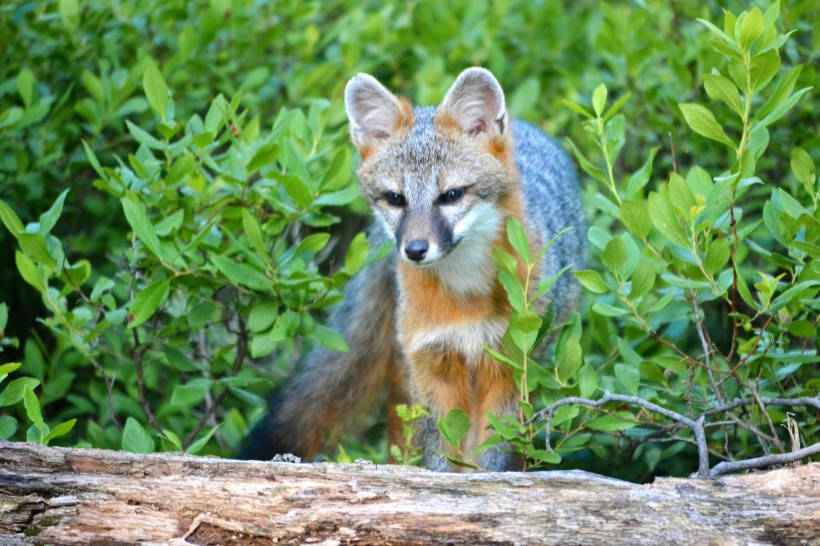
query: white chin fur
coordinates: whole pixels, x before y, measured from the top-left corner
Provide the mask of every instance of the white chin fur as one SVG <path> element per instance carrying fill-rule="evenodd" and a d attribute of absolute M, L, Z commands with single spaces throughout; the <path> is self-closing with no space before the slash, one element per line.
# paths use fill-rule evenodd
<path fill-rule="evenodd" d="M 503 216 L 495 205 L 488 203 L 482 203 L 472 208 L 454 227 L 453 235 L 458 244 L 445 258 L 435 262 L 434 267 L 439 280 L 456 296 L 464 297 L 476 294 L 489 294 L 493 288 L 496 269 L 492 260 L 491 245 L 498 234 Z"/>

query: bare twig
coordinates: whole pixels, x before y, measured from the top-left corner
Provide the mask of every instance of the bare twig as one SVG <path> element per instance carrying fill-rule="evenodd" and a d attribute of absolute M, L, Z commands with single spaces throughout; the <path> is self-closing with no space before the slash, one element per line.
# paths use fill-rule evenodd
<path fill-rule="evenodd" d="M 714 477 L 731 472 L 742 470 L 768 467 L 774 465 L 788 464 L 813 455 L 820 453 L 820 442 L 819 442 L 805 448 L 790 452 L 744 460 L 740 461 L 724 462 L 719 463 L 709 471 L 709 476 Z"/>
<path fill-rule="evenodd" d="M 807 397 L 791 398 L 793 399 L 783 398 L 776 398 L 760 397 L 760 399 L 765 405 L 784 406 L 810 406 L 820 410 L 820 398 Z M 700 414 L 705 417 L 721 413 L 723 413 L 742 406 L 749 406 L 757 403 L 756 398 L 749 398 L 737 399 L 722 406 L 705 411 Z"/>
<path fill-rule="evenodd" d="M 553 412 L 560 406 L 571 404 L 584 405 L 597 408 L 613 401 L 619 401 L 634 404 L 667 417 L 675 421 L 685 424 L 694 432 L 698 448 L 699 466 L 698 475 L 705 478 L 709 473 L 708 452 L 704 429 L 704 417 L 702 416 L 695 420 L 690 419 L 680 414 L 639 398 L 631 396 L 612 394 L 608 390 L 600 400 L 593 400 L 575 397 L 569 397 L 558 401 L 537 413 L 525 424 L 529 424 L 536 420 L 547 417 L 546 429 L 549 433 Z M 547 432 L 546 449 L 552 451 L 549 441 L 549 434 Z"/>
<path fill-rule="evenodd" d="M 718 400 L 721 404 L 725 402 L 725 397 L 720 388 L 720 384 L 716 382 L 711 367 L 711 357 L 714 345 L 710 344 L 707 340 L 707 335 L 701 318 L 700 311 L 697 301 L 697 296 L 694 290 L 689 290 L 689 297 L 693 312 L 697 332 L 702 346 L 708 379 Z"/>
<path fill-rule="evenodd" d="M 614 394 L 606 391 L 603 397 L 597 400 L 593 400 L 577 397 L 570 397 L 559 400 L 536 413 L 524 424 L 529 424 L 540 419 L 546 419 L 546 449 L 551 452 L 549 433 L 554 412 L 558 408 L 565 405 L 573 404 L 599 408 L 607 403 L 615 401 L 633 404 L 662 415 L 689 428 L 695 435 L 694 442 L 698 449 L 698 471 L 694 476 L 701 477 L 713 476 L 735 470 L 750 468 L 760 468 L 773 464 L 784 464 L 820 452 L 820 444 L 811 447 L 817 451 L 806 452 L 807 448 L 787 454 L 766 456 L 745 461 L 719 463 L 718 467 L 725 469 L 718 472 L 710 471 L 708 457 L 710 452 L 706 441 L 705 428 L 716 424 L 706 425 L 705 420 L 707 416 L 724 412 L 736 424 L 750 431 L 761 439 L 769 439 L 767 435 L 729 412 L 733 409 L 749 405 L 764 404 L 784 406 L 810 406 L 820 409 L 820 398 L 803 397 L 792 399 L 769 398 L 761 397 L 737 400 L 702 413 L 695 419 L 688 418 L 676 412 L 636 397 Z M 752 461 L 751 466 L 730 467 L 721 465 L 740 465 Z M 787 456 L 795 456 L 795 459 L 787 460 Z"/>
<path fill-rule="evenodd" d="M 92 356 L 89 355 L 89 360 L 97 371 L 102 377 L 106 387 L 107 392 L 109 416 L 113 423 L 120 433 L 123 433 L 123 428 L 116 416 L 114 406 L 113 391 L 113 387 L 115 380 L 114 378 L 109 378 L 101 364 Z"/>
<path fill-rule="evenodd" d="M 155 430 L 157 430 L 162 437 L 166 437 L 164 429 L 156 418 L 145 396 L 144 375 L 144 356 L 147 350 L 148 346 L 142 346 L 139 337 L 138 331 L 135 327 L 132 331 L 134 344 L 131 348 L 131 356 L 135 363 L 138 389 L 138 399 L 148 418 L 149 422 Z"/>
<path fill-rule="evenodd" d="M 183 450 L 186 450 L 194 441 L 198 435 L 220 406 L 223 400 L 227 397 L 229 390 L 224 383 L 220 391 L 208 406 L 205 412 L 191 431 L 185 438 L 182 444 Z M 244 361 L 248 354 L 248 331 L 241 317 L 238 318 L 239 327 L 239 331 L 237 335 L 237 346 L 235 358 L 231 371 L 231 376 L 235 376 L 240 370 Z"/>

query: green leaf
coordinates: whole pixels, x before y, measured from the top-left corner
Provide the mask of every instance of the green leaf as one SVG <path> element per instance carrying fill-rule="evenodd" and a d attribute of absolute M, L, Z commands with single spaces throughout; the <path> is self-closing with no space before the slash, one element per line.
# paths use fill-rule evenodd
<path fill-rule="evenodd" d="M 695 206 L 697 202 L 686 181 L 683 177 L 676 173 L 672 173 L 669 179 L 668 194 L 669 200 L 673 207 L 686 219 L 689 215 L 691 208 Z"/>
<path fill-rule="evenodd" d="M 592 307 L 592 311 L 602 316 L 613 317 L 621 316 L 629 313 L 629 311 L 625 309 L 615 307 L 609 304 L 601 302 L 595 302 Z"/>
<path fill-rule="evenodd" d="M 159 150 L 163 150 L 164 146 L 161 142 L 139 127 L 130 122 L 130 120 L 126 120 L 126 125 L 131 135 L 136 141 L 150 149 Z"/>
<path fill-rule="evenodd" d="M 267 143 L 258 149 L 248 164 L 247 169 L 249 173 L 253 173 L 263 167 L 271 164 L 275 162 L 279 154 L 279 146 L 274 143 Z"/>
<path fill-rule="evenodd" d="M 349 348 L 343 336 L 335 330 L 319 324 L 316 324 L 312 333 L 311 337 L 328 349 L 332 351 L 344 352 L 348 352 Z"/>
<path fill-rule="evenodd" d="M 340 150 L 335 156 L 322 181 L 320 186 L 324 192 L 331 192 L 336 191 L 346 186 L 350 179 L 352 171 L 351 164 L 351 154 L 349 148 L 345 147 Z"/>
<path fill-rule="evenodd" d="M 208 442 L 221 425 L 217 425 L 212 428 L 201 437 L 192 443 L 185 451 L 188 454 L 197 454 Z"/>
<path fill-rule="evenodd" d="M 0 383 L 11 373 L 15 371 L 20 368 L 22 364 L 18 362 L 5 363 L 7 364 L 0 365 Z M 2 320 L 0 320 L 0 327 L 4 327 Z"/>
<path fill-rule="evenodd" d="M 168 294 L 170 285 L 170 279 L 164 279 L 164 280 L 151 284 L 138 293 L 131 304 L 129 311 L 130 313 L 128 329 L 132 329 L 140 325 L 150 318 L 151 318 Z"/>
<path fill-rule="evenodd" d="M 15 261 L 18 269 L 24 281 L 31 285 L 41 293 L 45 291 L 46 286 L 40 273 L 35 263 L 26 255 L 16 250 L 15 255 Z"/>
<path fill-rule="evenodd" d="M 26 67 L 24 67 L 19 71 L 17 78 L 17 89 L 24 104 L 26 109 L 31 107 L 34 97 L 34 91 L 36 80 L 32 71 Z"/>
<path fill-rule="evenodd" d="M 633 396 L 637 395 L 638 390 L 640 383 L 640 374 L 639 370 L 626 364 L 619 363 L 614 366 L 614 370 L 615 376 L 620 383 L 625 389 L 626 394 Z"/>
<path fill-rule="evenodd" d="M 780 78 L 777 85 L 769 97 L 757 111 L 753 117 L 754 120 L 766 118 L 774 109 L 780 105 L 790 96 L 804 65 L 796 65 Z"/>
<path fill-rule="evenodd" d="M 26 413 L 29 419 L 42 434 L 44 431 L 44 422 L 41 411 L 40 403 L 33 391 L 31 387 L 26 386 L 23 390 L 23 400 Z"/>
<path fill-rule="evenodd" d="M 820 280 L 808 280 L 800 282 L 786 290 L 778 296 L 772 304 L 769 310 L 770 312 L 774 312 L 798 299 L 806 290 L 820 285 Z"/>
<path fill-rule="evenodd" d="M 293 255 L 298 255 L 305 252 L 315 253 L 321 251 L 326 246 L 330 239 L 330 235 L 327 233 L 314 233 L 303 239 L 296 248 Z"/>
<path fill-rule="evenodd" d="M 667 239 L 684 247 L 688 247 L 688 242 L 679 218 L 675 212 L 668 198 L 658 193 L 651 192 L 648 199 L 649 211 L 649 215 L 653 224 Z"/>
<path fill-rule="evenodd" d="M 615 237 L 609 241 L 601 256 L 601 262 L 606 268 L 618 278 L 625 280 L 624 275 L 627 259 L 627 249 L 623 240 L 619 237 Z"/>
<path fill-rule="evenodd" d="M 77 0 L 59 0 L 58 10 L 62 22 L 65 28 L 69 33 L 73 33 L 78 27 L 80 18 L 79 15 L 79 8 Z"/>
<path fill-rule="evenodd" d="M 627 430 L 633 428 L 638 425 L 634 421 L 634 417 L 630 412 L 624 411 L 619 411 L 612 414 L 605 415 L 592 419 L 587 423 L 587 427 L 593 430 L 604 432 L 610 432 Z"/>
<path fill-rule="evenodd" d="M 12 208 L 7 205 L 4 201 L 0 200 L 0 219 L 13 237 L 18 238 L 18 233 L 26 231 L 21 221 Z"/>
<path fill-rule="evenodd" d="M 509 110 L 512 116 L 517 117 L 523 117 L 535 109 L 537 103 L 541 93 L 540 82 L 537 77 L 531 76 L 523 81 L 515 90 L 511 95 L 509 101 Z"/>
<path fill-rule="evenodd" d="M 170 185 L 174 185 L 182 180 L 196 168 L 196 159 L 192 153 L 186 153 L 175 160 L 166 178 L 166 183 Z"/>
<path fill-rule="evenodd" d="M 581 398 L 588 398 L 594 394 L 598 387 L 598 377 L 594 367 L 590 364 L 584 364 L 580 369 L 578 373 L 578 384 Z"/>
<path fill-rule="evenodd" d="M 588 119 L 592 119 L 595 117 L 583 107 L 567 100 L 562 100 L 562 103 L 569 109 L 577 113 L 582 115 Z"/>
<path fill-rule="evenodd" d="M 750 71 L 749 75 L 753 91 L 761 88 L 777 75 L 779 71 L 781 62 L 778 53 L 773 50 L 761 55 L 757 56 L 752 59 Z"/>
<path fill-rule="evenodd" d="M 704 76 L 704 86 L 707 93 L 713 99 L 722 101 L 730 107 L 739 117 L 743 118 L 744 112 L 738 89 L 732 81 L 725 77 L 717 74 L 708 74 Z"/>
<path fill-rule="evenodd" d="M 359 272 L 364 266 L 368 256 L 370 246 L 364 233 L 358 233 L 351 242 L 345 257 L 345 270 L 352 276 Z"/>
<path fill-rule="evenodd" d="M 0 438 L 5 440 L 9 440 L 14 435 L 17 430 L 18 426 L 17 420 L 13 417 L 8 415 L 0 416 Z"/>
<path fill-rule="evenodd" d="M 602 170 L 594 166 L 575 145 L 571 140 L 567 139 L 573 152 L 581 167 L 585 172 L 603 184 L 607 186 L 609 185 L 607 177 Z"/>
<path fill-rule="evenodd" d="M 656 279 L 656 275 L 654 269 L 650 263 L 645 262 L 638 266 L 631 276 L 631 288 L 630 297 L 634 299 L 639 297 L 649 292 L 653 287 Z"/>
<path fill-rule="evenodd" d="M 448 413 L 446 417 L 439 417 L 437 421 L 438 427 L 442 435 L 449 445 L 454 448 L 459 449 L 462 441 L 471 428 L 471 423 L 469 418 L 463 410 L 459 409 L 451 409 Z"/>
<path fill-rule="evenodd" d="M 722 40 L 729 44 L 734 44 L 734 39 L 725 32 L 716 26 L 708 20 L 698 18 L 697 21 L 703 24 L 708 28 Z"/>
<path fill-rule="evenodd" d="M 300 208 L 307 209 L 313 202 L 313 193 L 309 186 L 301 179 L 295 176 L 275 172 L 271 175 L 281 183 L 287 193 Z"/>
<path fill-rule="evenodd" d="M 709 39 L 708 42 L 712 48 L 731 60 L 739 62 L 743 62 L 743 55 L 734 43 L 728 43 L 715 39 Z"/>
<path fill-rule="evenodd" d="M 61 423 L 53 428 L 44 439 L 46 444 L 52 440 L 59 437 L 63 436 L 69 433 L 74 427 L 77 421 L 76 417 L 68 420 Z"/>
<path fill-rule="evenodd" d="M 123 450 L 135 453 L 149 454 L 153 452 L 155 448 L 155 441 L 137 420 L 132 417 L 128 417 L 124 426 L 121 446 Z"/>
<path fill-rule="evenodd" d="M 738 148 L 735 144 L 725 133 L 723 129 L 717 121 L 711 111 L 700 105 L 696 104 L 679 104 L 679 107 L 682 112 L 687 123 L 695 132 L 713 140 L 720 142 L 734 149 Z"/>
<path fill-rule="evenodd" d="M 817 191 L 815 187 L 817 178 L 815 165 L 810 155 L 803 148 L 795 148 L 792 153 L 791 160 L 791 169 L 798 180 L 802 182 L 807 192 L 810 194 Z"/>
<path fill-rule="evenodd" d="M 623 201 L 620 206 L 620 211 L 621 219 L 625 227 L 642 240 L 646 240 L 651 230 L 652 223 L 648 209 L 645 201 Z"/>
<path fill-rule="evenodd" d="M 558 379 L 562 384 L 566 385 L 572 377 L 574 377 L 583 364 L 583 353 L 578 339 L 574 337 L 567 337 L 562 349 L 557 364 L 556 371 Z"/>
<path fill-rule="evenodd" d="M 735 30 L 739 45 L 748 51 L 752 44 L 761 34 L 763 26 L 763 18 L 762 13 L 759 8 L 755 7 L 747 13 L 739 20 L 740 26 Z"/>
<path fill-rule="evenodd" d="M 737 266 L 734 267 L 737 272 L 737 290 L 744 302 L 748 305 L 753 309 L 758 309 L 754 299 L 751 294 L 745 279 L 741 271 L 737 270 Z"/>
<path fill-rule="evenodd" d="M 651 148 L 647 159 L 640 169 L 631 176 L 627 184 L 625 195 L 627 199 L 632 199 L 644 188 L 650 179 L 652 172 L 653 161 L 659 149 L 658 147 Z"/>
<path fill-rule="evenodd" d="M 249 209 L 243 207 L 242 214 L 243 228 L 251 243 L 258 254 L 267 264 L 271 261 L 263 239 L 261 228 L 256 218 Z"/>
<path fill-rule="evenodd" d="M 156 233 L 155 229 L 142 205 L 134 202 L 127 198 L 121 198 L 122 206 L 127 220 L 139 240 L 143 242 L 148 249 L 156 256 L 160 255 L 160 249 L 159 239 Z"/>
<path fill-rule="evenodd" d="M 0 395 L 0 407 L 10 406 L 19 403 L 23 398 L 25 388 L 35 389 L 40 383 L 40 381 L 34 378 L 28 377 L 21 377 L 10 382 Z"/>
<path fill-rule="evenodd" d="M 261 292 L 270 292 L 273 286 L 273 281 L 257 268 L 248 263 L 240 263 L 225 255 L 211 256 L 211 261 L 224 276 L 232 283 L 236 285 L 241 285 L 253 290 Z"/>
<path fill-rule="evenodd" d="M 578 279 L 581 284 L 588 290 L 594 293 L 600 294 L 608 292 L 609 288 L 606 283 L 598 272 L 593 270 L 581 270 L 572 272 Z"/>
<path fill-rule="evenodd" d="M 597 117 L 601 117 L 604 111 L 607 95 L 607 89 L 604 84 L 600 84 L 593 92 L 592 101 L 593 107 Z"/>
<path fill-rule="evenodd" d="M 730 257 L 731 251 L 729 240 L 722 238 L 711 243 L 703 261 L 704 268 L 709 275 L 713 275 L 726 265 Z"/>
<path fill-rule="evenodd" d="M 515 311 L 520 311 L 526 307 L 526 298 L 520 281 L 518 277 L 514 276 L 507 271 L 499 271 L 498 276 L 499 281 L 504 287 L 507 293 L 511 305 Z"/>
<path fill-rule="evenodd" d="M 44 266 L 50 270 L 57 269 L 59 264 L 52 256 L 49 251 L 48 245 L 43 235 L 39 233 L 31 233 L 26 232 L 18 234 L 18 242 L 21 249 L 25 255 L 31 258 L 38 264 Z"/>
<path fill-rule="evenodd" d="M 628 92 L 615 102 L 605 114 L 602 121 L 606 122 L 616 115 L 631 96 L 631 92 Z"/>
<path fill-rule="evenodd" d="M 40 228 L 39 232 L 43 235 L 50 233 L 60 216 L 64 205 L 65 197 L 71 189 L 66 189 L 59 195 L 49 210 L 40 216 Z"/>
<path fill-rule="evenodd" d="M 275 299 L 267 299 L 256 302 L 251 309 L 248 319 L 248 326 L 251 332 L 257 333 L 268 330 L 273 324 L 278 314 L 279 305 L 279 301 Z"/>
<path fill-rule="evenodd" d="M 171 404 L 180 407 L 189 407 L 201 403 L 204 399 L 206 394 L 212 385 L 212 381 L 206 378 L 196 378 L 183 385 L 177 385 L 173 390 L 171 397 Z"/>
<path fill-rule="evenodd" d="M 84 139 L 82 142 L 89 162 L 101 179 L 106 180 L 108 179 L 101 166 L 96 156 L 93 151 Z"/>
<path fill-rule="evenodd" d="M 151 63 L 145 71 L 143 75 L 143 86 L 146 97 L 161 121 L 166 121 L 169 98 L 169 90 L 166 81 L 155 63 Z"/>
<path fill-rule="evenodd" d="M 771 112 L 760 120 L 753 124 L 752 133 L 762 128 L 764 128 L 778 120 L 800 100 L 804 94 L 810 91 L 813 87 L 808 87 L 797 91 L 777 106 L 773 108 Z"/>
<path fill-rule="evenodd" d="M 509 241 L 518 254 L 524 260 L 527 265 L 531 264 L 532 260 L 529 246 L 524 228 L 521 222 L 513 217 L 511 216 L 507 218 L 506 228 L 507 226 L 507 236 Z"/>

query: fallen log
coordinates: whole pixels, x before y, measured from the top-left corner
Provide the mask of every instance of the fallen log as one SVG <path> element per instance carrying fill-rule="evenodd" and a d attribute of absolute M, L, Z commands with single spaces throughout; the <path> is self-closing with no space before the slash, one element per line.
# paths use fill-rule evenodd
<path fill-rule="evenodd" d="M 820 463 L 749 474 L 711 479 L 664 478 L 647 485 L 632 484 L 580 471 L 471 474 L 438 474 L 410 467 L 363 464 L 305 464 L 239 461 L 169 454 L 142 455 L 104 450 L 54 448 L 0 441 L 0 544 L 172 544 L 407 544 L 411 545 L 540 544 L 820 544 Z"/>

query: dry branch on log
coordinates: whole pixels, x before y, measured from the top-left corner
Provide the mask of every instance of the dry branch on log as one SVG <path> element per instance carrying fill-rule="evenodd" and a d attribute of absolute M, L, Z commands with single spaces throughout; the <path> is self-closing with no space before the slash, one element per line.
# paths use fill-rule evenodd
<path fill-rule="evenodd" d="M 578 471 L 489 474 L 436 474 L 407 466 L 265 463 L 164 454 L 138 455 L 121 452 L 52 448 L 0 441 L 0 544 L 275 544 L 418 544 L 820 544 L 820 464 L 714 479 L 659 479 L 651 485 L 637 485 Z"/>

